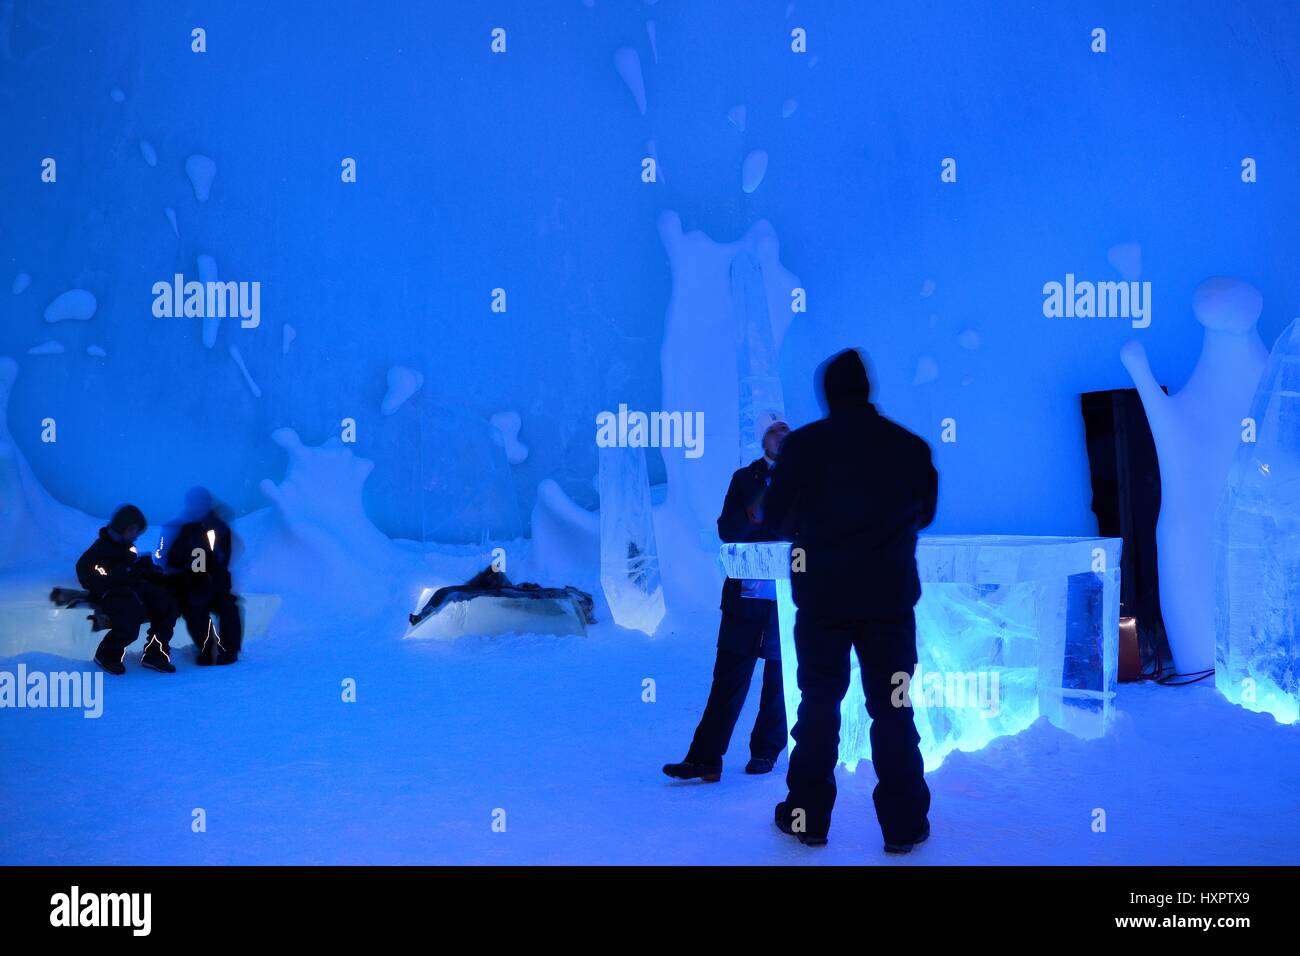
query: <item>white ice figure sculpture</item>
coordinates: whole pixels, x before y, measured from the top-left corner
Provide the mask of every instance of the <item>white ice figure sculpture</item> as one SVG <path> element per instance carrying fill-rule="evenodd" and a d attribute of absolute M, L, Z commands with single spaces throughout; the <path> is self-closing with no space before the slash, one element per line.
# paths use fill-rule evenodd
<path fill-rule="evenodd" d="M 1274 347 L 1250 411 L 1254 434 L 1239 443 L 1216 519 L 1215 562 L 1216 586 L 1216 686 L 1228 699 L 1252 710 L 1270 713 L 1283 724 L 1300 720 L 1300 322 L 1298 318 L 1287 328 Z"/>
<path fill-rule="evenodd" d="M 1214 517 L 1241 434 L 1242 422 L 1269 357 L 1255 327 L 1263 305 L 1260 293 L 1249 284 L 1232 278 L 1216 277 L 1201 282 L 1193 296 L 1193 312 L 1205 331 L 1200 356 L 1185 386 L 1174 395 L 1165 395 L 1151 371 L 1143 347 L 1134 340 L 1122 347 L 1121 358 L 1141 396 L 1157 449 L 1161 483 L 1161 508 L 1157 526 L 1158 565 L 1161 609 L 1176 668 L 1183 674 L 1201 673 L 1215 667 Z"/>
<path fill-rule="evenodd" d="M 784 415 L 784 399 L 761 265 L 753 252 L 741 251 L 731 262 L 732 307 L 738 329 L 737 370 L 739 385 L 739 465 L 743 466 L 764 455 L 759 431 L 760 416 Z"/>
<path fill-rule="evenodd" d="M 1118 662 L 1120 539 L 978 535 L 925 536 L 918 542 L 917 561 L 923 594 L 916 608 L 919 664 L 908 688 L 926 768 L 933 771 L 952 750 L 976 751 L 997 737 L 1021 732 L 1040 717 L 1077 736 L 1090 739 L 1104 735 L 1113 721 Z M 719 556 L 729 577 L 775 580 L 782 651 L 783 687 L 792 728 L 801 698 L 793 636 L 795 616 L 790 577 L 790 544 L 783 542 L 723 544 Z M 839 761 L 851 770 L 870 757 L 869 725 L 858 665 L 853 656 L 849 688 L 841 708 Z"/>
<path fill-rule="evenodd" d="M 665 613 L 644 447 L 601 447 L 599 452 L 600 524 L 600 568 L 601 584 L 614 621 L 620 626 L 653 635 Z"/>

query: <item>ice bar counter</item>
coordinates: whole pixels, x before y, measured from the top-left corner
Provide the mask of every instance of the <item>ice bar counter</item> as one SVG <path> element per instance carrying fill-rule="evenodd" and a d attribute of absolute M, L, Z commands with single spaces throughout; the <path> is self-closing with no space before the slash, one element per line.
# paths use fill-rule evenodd
<path fill-rule="evenodd" d="M 1117 672 L 1121 538 L 972 535 L 922 535 L 916 552 L 923 594 L 916 608 L 919 664 L 909 689 L 927 770 L 936 768 L 952 750 L 978 751 L 996 737 L 1018 733 L 1042 716 L 1055 726 L 1086 739 L 1105 734 L 1113 718 Z M 791 545 L 787 542 L 723 543 L 719 555 L 727 576 L 776 581 L 785 697 L 789 724 L 793 727 L 800 702 L 793 637 L 795 614 L 791 588 Z M 870 755 L 869 724 L 855 655 L 850 685 L 841 713 L 840 762 L 851 770 Z"/>

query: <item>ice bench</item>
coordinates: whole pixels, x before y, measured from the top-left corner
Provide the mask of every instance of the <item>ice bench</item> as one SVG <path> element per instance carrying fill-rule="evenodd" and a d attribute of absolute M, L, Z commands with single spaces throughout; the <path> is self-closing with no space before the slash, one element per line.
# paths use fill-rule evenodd
<path fill-rule="evenodd" d="M 917 607 L 919 665 L 909 689 L 927 769 L 937 767 L 951 750 L 979 750 L 995 737 L 1019 732 L 1040 717 L 1080 737 L 1101 737 L 1112 723 L 1118 652 L 1119 575 L 1122 540 L 1114 538 L 973 535 L 969 536 L 922 536 L 916 549 L 923 594 Z M 723 568 L 730 577 L 775 580 L 777 593 L 785 695 L 789 723 L 793 727 L 801 697 L 796 678 L 790 544 L 785 542 L 725 543 L 719 551 Z M 850 770 L 870 755 L 868 719 L 855 657 L 850 687 L 842 708 L 840 759 Z"/>
<path fill-rule="evenodd" d="M 25 586 L 7 592 L 0 601 L 0 658 L 31 652 L 48 653 L 72 659 L 90 660 L 106 631 L 92 619 L 96 616 L 93 606 L 83 600 L 64 607 L 54 603 L 48 583 L 31 582 Z M 263 637 L 279 608 L 279 595 L 240 593 L 240 601 L 244 627 L 243 642 Z M 178 620 L 172 646 L 190 642 L 183 621 Z M 147 627 L 141 627 L 141 639 L 131 646 L 137 650 L 143 647 L 143 636 Z M 76 590 L 57 588 L 71 593 Z"/>

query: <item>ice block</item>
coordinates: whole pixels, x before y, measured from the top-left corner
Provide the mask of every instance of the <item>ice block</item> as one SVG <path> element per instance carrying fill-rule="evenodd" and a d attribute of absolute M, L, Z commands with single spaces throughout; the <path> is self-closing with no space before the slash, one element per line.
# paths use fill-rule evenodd
<path fill-rule="evenodd" d="M 1228 699 L 1251 710 L 1267 712 L 1283 723 L 1295 723 L 1300 716 L 1300 319 L 1284 330 L 1273 350 L 1252 405 L 1216 517 L 1215 547 L 1216 611 L 1216 686 Z"/>
<path fill-rule="evenodd" d="M 1118 659 L 1120 539 L 980 535 L 976 536 L 922 536 L 916 549 L 923 594 L 916 608 L 919 664 L 909 688 L 927 770 L 936 768 L 953 749 L 976 751 L 998 736 L 1017 733 L 1040 717 L 1080 737 L 1103 736 L 1112 721 Z M 727 576 L 776 580 L 787 712 L 793 724 L 800 700 L 793 635 L 795 613 L 790 584 L 790 545 L 786 542 L 723 544 L 719 554 Z M 869 724 L 855 657 L 851 682 L 841 712 L 840 762 L 850 769 L 870 756 Z"/>
<path fill-rule="evenodd" d="M 614 620 L 619 626 L 653 634 L 664 615 L 665 609 L 653 522 L 651 499 L 644 447 L 610 447 L 599 448 L 600 534 L 600 562 L 601 584 Z"/>

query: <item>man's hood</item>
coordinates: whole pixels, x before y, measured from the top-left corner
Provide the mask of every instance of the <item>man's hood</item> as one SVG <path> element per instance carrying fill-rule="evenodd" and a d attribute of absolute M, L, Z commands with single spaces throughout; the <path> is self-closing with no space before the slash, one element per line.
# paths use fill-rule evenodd
<path fill-rule="evenodd" d="M 818 397 L 824 411 L 828 413 L 838 410 L 867 407 L 870 403 L 870 384 L 865 365 L 859 352 L 855 349 L 845 349 L 821 364 L 817 371 L 817 385 Z"/>

